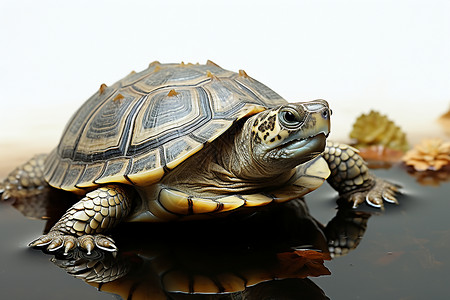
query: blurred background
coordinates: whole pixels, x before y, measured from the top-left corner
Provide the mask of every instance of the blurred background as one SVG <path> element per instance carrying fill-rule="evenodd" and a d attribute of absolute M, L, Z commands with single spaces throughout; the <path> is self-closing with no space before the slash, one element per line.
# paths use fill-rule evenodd
<path fill-rule="evenodd" d="M 443 135 L 435 120 L 450 108 L 450 1 L 443 0 L 375 1 L 347 0 L 281 1 L 167 1 L 52 1 L 46 0 L 34 1 L 0 0 L 0 92 L 0 178 L 4 177 L 8 171 L 37 152 L 47 152 L 56 146 L 66 122 L 79 106 L 105 82 L 109 86 L 133 70 L 139 71 L 146 68 L 151 61 L 205 63 L 208 58 L 227 70 L 243 69 L 251 76 L 269 86 L 289 101 L 300 101 L 321 98 L 328 100 L 333 110 L 332 139 L 346 141 L 352 125 L 358 115 L 374 109 L 386 114 L 408 133 L 411 144 L 422 138 Z"/>

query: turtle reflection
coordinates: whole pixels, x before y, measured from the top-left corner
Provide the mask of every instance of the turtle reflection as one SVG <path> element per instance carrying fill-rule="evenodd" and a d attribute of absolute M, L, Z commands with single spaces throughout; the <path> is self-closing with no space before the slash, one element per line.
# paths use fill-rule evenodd
<path fill-rule="evenodd" d="M 153 224 L 124 223 L 113 233 L 113 237 L 122 247 L 117 254 L 96 250 L 89 256 L 81 249 L 64 256 L 63 249 L 47 253 L 54 254 L 52 261 L 68 273 L 103 291 L 119 295 L 125 299 L 223 299 L 261 299 L 273 297 L 277 299 L 296 299 L 303 297 L 310 299 L 328 299 L 324 292 L 308 278 L 330 274 L 323 261 L 346 253 L 357 246 L 366 229 L 369 214 L 355 210 L 342 208 L 327 226 L 323 226 L 310 215 L 303 199 L 297 199 L 281 205 L 274 205 L 253 213 L 249 217 L 248 212 L 232 214 L 225 219 L 197 222 L 193 221 L 181 223 Z M 58 219 L 58 213 L 48 219 L 46 230 Z M 144 232 L 149 236 L 146 242 L 139 238 Z M 16 202 L 16 208 L 29 207 Z M 46 206 L 55 210 L 55 203 Z M 42 213 L 42 208 L 35 211 Z M 28 217 L 33 215 L 28 211 Z"/>

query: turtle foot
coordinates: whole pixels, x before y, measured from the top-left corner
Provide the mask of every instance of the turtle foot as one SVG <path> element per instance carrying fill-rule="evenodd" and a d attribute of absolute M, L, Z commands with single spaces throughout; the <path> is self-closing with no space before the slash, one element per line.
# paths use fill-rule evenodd
<path fill-rule="evenodd" d="M 40 247 L 47 246 L 47 251 L 55 251 L 64 247 L 64 252 L 65 256 L 70 250 L 72 250 L 77 247 L 86 250 L 88 255 L 90 255 L 92 250 L 96 247 L 102 250 L 112 252 L 116 252 L 117 248 L 112 238 L 100 234 L 94 235 L 83 235 L 77 238 L 71 235 L 68 235 L 58 231 L 50 231 L 48 234 L 44 235 L 33 241 L 27 246 L 32 247 Z"/>
<path fill-rule="evenodd" d="M 371 189 L 364 191 L 359 191 L 351 193 L 348 197 L 349 202 L 353 203 L 353 208 L 356 208 L 357 206 L 365 201 L 371 206 L 382 209 L 384 209 L 384 203 L 385 201 L 389 203 L 398 204 L 395 194 L 398 193 L 400 186 L 391 183 L 379 178 L 374 178 L 375 183 Z"/>

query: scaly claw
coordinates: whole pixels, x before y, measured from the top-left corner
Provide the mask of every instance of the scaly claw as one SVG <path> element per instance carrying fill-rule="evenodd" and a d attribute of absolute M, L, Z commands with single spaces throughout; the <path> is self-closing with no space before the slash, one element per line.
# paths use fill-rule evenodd
<path fill-rule="evenodd" d="M 58 240 L 59 238 L 62 234 L 58 232 L 52 231 L 51 230 L 48 234 L 44 235 L 33 241 L 28 244 L 29 247 L 44 246 L 45 246 L 51 243 L 55 240 Z M 58 246 L 56 243 L 54 246 Z"/>
<path fill-rule="evenodd" d="M 395 193 L 398 192 L 398 188 L 394 186 L 389 189 L 384 190 L 383 194 L 382 196 L 385 201 L 391 203 L 398 204 L 398 202 L 396 198 L 395 197 Z"/>
<path fill-rule="evenodd" d="M 33 247 L 37 247 L 44 246 L 48 245 L 47 250 L 50 251 L 55 251 L 63 247 L 64 247 L 64 255 L 67 255 L 69 251 L 75 249 L 73 248 L 79 247 L 87 251 L 87 254 L 90 255 L 93 249 L 96 247 L 105 251 L 114 252 L 118 250 L 112 238 L 102 235 L 83 235 L 77 238 L 71 235 L 68 235 L 58 231 L 51 231 L 47 234 L 42 236 L 35 240 L 31 242 L 28 246 Z"/>
<path fill-rule="evenodd" d="M 67 255 L 69 251 L 75 248 L 78 244 L 77 239 L 75 237 L 71 236 L 66 236 L 65 246 L 64 251 L 64 255 Z"/>
<path fill-rule="evenodd" d="M 348 196 L 348 201 L 353 203 L 353 208 L 356 208 L 360 204 L 366 201 L 369 205 L 377 208 L 384 209 L 384 201 L 391 203 L 398 204 L 395 194 L 398 192 L 399 186 L 388 182 L 379 178 L 374 178 L 375 184 L 369 190 L 363 191 L 358 191 L 354 192 Z"/>
<path fill-rule="evenodd" d="M 118 250 L 112 238 L 102 235 L 96 235 L 95 238 L 95 243 L 97 247 L 101 249 L 106 251 L 115 252 Z"/>
<path fill-rule="evenodd" d="M 391 203 L 398 204 L 398 202 L 395 197 L 395 194 L 398 190 L 398 186 L 388 182 L 379 178 L 375 178 L 375 184 L 372 188 L 368 193 L 366 197 L 367 204 L 377 207 L 383 208 L 383 200 Z"/>
<path fill-rule="evenodd" d="M 91 254 L 91 250 L 95 247 L 94 238 L 92 235 L 84 235 L 78 238 L 79 246 L 87 251 L 88 256 L 89 255 Z"/>
<path fill-rule="evenodd" d="M 359 205 L 365 201 L 365 196 L 363 192 L 357 192 L 350 194 L 350 195 L 348 199 L 349 202 L 353 203 L 353 208 L 357 208 Z"/>
<path fill-rule="evenodd" d="M 65 241 L 63 237 L 64 236 L 59 235 L 54 237 L 51 242 L 47 248 L 48 251 L 55 251 L 59 249 L 64 246 Z"/>

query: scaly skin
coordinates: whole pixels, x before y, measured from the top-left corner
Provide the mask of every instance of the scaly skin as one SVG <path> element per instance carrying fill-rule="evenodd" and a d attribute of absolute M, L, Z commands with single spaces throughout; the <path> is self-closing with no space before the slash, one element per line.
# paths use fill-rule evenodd
<path fill-rule="evenodd" d="M 18 167 L 9 174 L 3 182 L 0 182 L 0 200 L 5 200 L 26 197 L 30 198 L 33 197 L 37 197 L 41 194 L 43 194 L 43 190 L 49 188 L 49 186 L 45 180 L 43 174 L 44 162 L 47 155 L 45 154 L 39 154 L 30 159 L 29 161 Z"/>
<path fill-rule="evenodd" d="M 119 223 L 129 214 L 131 206 L 130 195 L 123 187 L 116 185 L 107 185 L 98 188 L 86 194 L 84 198 L 72 206 L 50 230 L 48 234 L 42 236 L 29 244 L 30 247 L 48 245 L 47 249 L 53 251 L 63 247 L 65 253 L 78 246 L 86 250 L 89 255 L 95 246 L 101 249 L 109 251 L 117 251 L 114 241 L 110 238 L 101 234 L 116 226 Z"/>
<path fill-rule="evenodd" d="M 376 177 L 371 173 L 364 160 L 358 154 L 358 150 L 348 145 L 330 142 L 328 140 L 323 156 L 328 163 L 331 173 L 327 181 L 341 196 L 347 198 L 348 201 L 352 203 L 354 208 L 365 201 L 372 206 L 383 209 L 383 201 L 398 204 L 394 195 L 398 190 L 398 186 Z"/>

